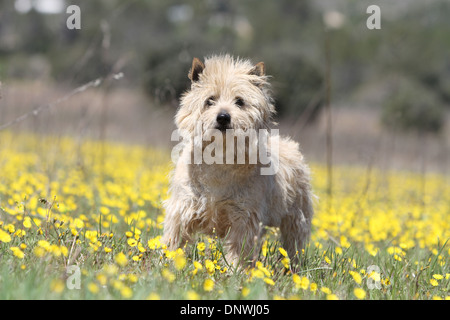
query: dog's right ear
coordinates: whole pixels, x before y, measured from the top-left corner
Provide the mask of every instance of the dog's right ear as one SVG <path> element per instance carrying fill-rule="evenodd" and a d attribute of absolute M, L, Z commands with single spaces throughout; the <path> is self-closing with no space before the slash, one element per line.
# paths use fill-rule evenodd
<path fill-rule="evenodd" d="M 249 74 L 253 75 L 260 76 L 260 77 L 265 75 L 265 66 L 264 62 L 259 62 L 251 69 Z"/>
<path fill-rule="evenodd" d="M 197 58 L 194 57 L 192 64 L 191 70 L 189 72 L 189 76 L 188 74 L 189 79 L 193 82 L 197 82 L 199 80 L 199 76 L 203 71 L 205 67 L 203 63 Z"/>

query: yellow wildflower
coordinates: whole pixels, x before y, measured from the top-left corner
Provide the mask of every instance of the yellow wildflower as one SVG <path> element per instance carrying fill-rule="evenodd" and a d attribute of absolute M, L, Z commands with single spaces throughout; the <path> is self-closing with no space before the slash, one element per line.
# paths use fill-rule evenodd
<path fill-rule="evenodd" d="M 167 269 L 163 269 L 161 273 L 164 278 L 170 283 L 174 281 L 175 280 L 175 276 L 171 271 Z"/>
<path fill-rule="evenodd" d="M 17 258 L 22 259 L 24 258 L 24 254 L 20 249 L 19 247 L 10 247 L 10 249 Z"/>
<path fill-rule="evenodd" d="M 278 248 L 278 249 L 281 254 L 285 257 L 287 257 L 287 253 L 285 249 L 281 247 Z"/>
<path fill-rule="evenodd" d="M 7 243 L 11 241 L 11 236 L 7 233 L 0 229 L 0 241 L 6 243 Z"/>
<path fill-rule="evenodd" d="M 211 279 L 206 279 L 203 284 L 203 289 L 208 292 L 213 290 L 214 286 L 214 281 Z"/>
<path fill-rule="evenodd" d="M 99 288 L 96 284 L 91 282 L 90 284 L 89 282 L 87 289 L 88 287 L 88 289 L 91 293 L 96 294 L 99 292 Z"/>
<path fill-rule="evenodd" d="M 123 252 L 118 253 L 115 257 L 115 260 L 117 264 L 123 267 L 123 266 L 127 265 L 128 261 L 127 257 L 126 256 Z"/>
<path fill-rule="evenodd" d="M 359 288 L 355 288 L 353 292 L 356 298 L 360 299 L 364 299 L 366 295 L 366 293 L 363 289 Z"/>

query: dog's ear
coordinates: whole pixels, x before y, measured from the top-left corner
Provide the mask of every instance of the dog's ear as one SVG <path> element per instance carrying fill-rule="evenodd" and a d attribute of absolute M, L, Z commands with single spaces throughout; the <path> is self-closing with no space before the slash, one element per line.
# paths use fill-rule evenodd
<path fill-rule="evenodd" d="M 194 57 L 191 68 L 188 75 L 189 79 L 193 82 L 197 82 L 199 80 L 199 76 L 203 71 L 205 67 L 204 65 L 198 58 Z"/>
<path fill-rule="evenodd" d="M 264 76 L 265 74 L 265 66 L 264 62 L 259 62 L 250 70 L 250 74 L 253 75 L 260 76 Z"/>

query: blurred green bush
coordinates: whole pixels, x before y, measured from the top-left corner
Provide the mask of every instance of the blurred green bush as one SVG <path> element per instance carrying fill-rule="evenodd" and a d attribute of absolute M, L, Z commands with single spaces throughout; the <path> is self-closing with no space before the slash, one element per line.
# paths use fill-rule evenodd
<path fill-rule="evenodd" d="M 382 123 L 391 129 L 397 130 L 410 131 L 412 130 L 422 132 L 436 133 L 440 132 L 444 124 L 445 108 L 443 103 L 437 94 L 419 83 L 406 79 L 401 79 L 393 86 L 392 91 L 383 105 L 381 115 Z"/>
<path fill-rule="evenodd" d="M 264 61 L 272 83 L 279 116 L 295 118 L 307 115 L 310 121 L 320 112 L 324 99 L 325 51 L 325 34 L 328 34 L 331 62 L 331 100 L 334 105 L 346 105 L 354 92 L 366 92 L 360 88 L 375 88 L 386 77 L 397 76 L 408 80 L 384 101 L 379 97 L 376 107 L 380 110 L 383 124 L 408 130 L 412 128 L 438 132 L 442 126 L 442 115 L 450 104 L 450 43 L 448 35 L 450 3 L 446 0 L 438 0 L 426 4 L 419 0 L 411 0 L 407 5 L 391 2 L 381 4 L 382 30 L 368 30 L 366 26 L 368 0 L 313 1 L 309 0 L 256 0 L 242 1 L 236 0 L 182 1 L 172 0 L 156 1 L 136 0 L 132 1 L 108 0 L 91 1 L 73 0 L 71 4 L 80 5 L 82 18 L 82 30 L 67 30 L 66 25 L 67 13 L 48 15 L 32 10 L 27 13 L 18 13 L 14 8 L 15 1 L 0 2 L 0 77 L 11 79 L 36 79 L 61 83 L 80 84 L 105 75 L 118 68 L 126 75 L 120 85 L 143 89 L 154 106 L 169 104 L 177 106 L 179 95 L 190 86 L 187 74 L 193 57 L 201 58 L 213 54 L 227 53 L 248 58 L 255 62 Z M 339 18 L 326 32 L 324 16 Z M 361 101 L 366 102 L 369 98 L 363 96 Z"/>

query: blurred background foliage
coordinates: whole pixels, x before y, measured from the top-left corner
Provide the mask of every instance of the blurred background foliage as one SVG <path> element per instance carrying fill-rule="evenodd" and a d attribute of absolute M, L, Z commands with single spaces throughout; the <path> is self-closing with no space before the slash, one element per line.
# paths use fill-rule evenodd
<path fill-rule="evenodd" d="M 125 85 L 143 89 L 152 105 L 177 105 L 178 96 L 190 86 L 187 74 L 193 57 L 201 57 L 224 52 L 265 62 L 267 73 L 272 76 L 273 89 L 280 117 L 299 117 L 306 114 L 309 121 L 314 121 L 324 102 L 325 49 L 327 40 L 331 59 L 332 102 L 339 105 L 372 107 L 380 109 L 380 121 L 389 128 L 437 132 L 442 129 L 445 110 L 450 104 L 450 2 L 446 0 L 421 1 L 417 0 L 391 2 L 359 0 L 247 0 L 162 1 L 74 0 L 66 3 L 62 0 L 13 0 L 0 2 L 0 77 L 4 81 L 31 79 L 76 85 L 121 70 L 126 78 Z M 81 30 L 68 30 L 65 23 L 69 15 L 64 11 L 70 3 L 81 7 Z M 366 27 L 367 7 L 375 3 L 381 7 L 381 30 L 370 30 Z"/>

